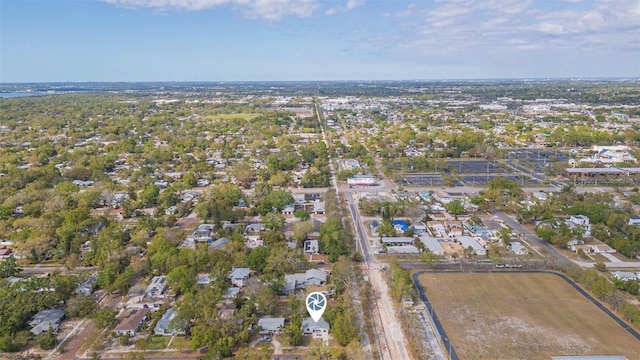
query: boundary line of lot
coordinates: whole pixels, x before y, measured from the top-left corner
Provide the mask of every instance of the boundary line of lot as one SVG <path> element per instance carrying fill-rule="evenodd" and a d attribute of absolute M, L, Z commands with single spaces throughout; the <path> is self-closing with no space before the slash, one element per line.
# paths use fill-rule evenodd
<path fill-rule="evenodd" d="M 634 329 L 621 319 L 609 309 L 579 286 L 575 282 L 565 275 L 557 272 L 542 270 L 519 270 L 515 271 L 511 270 L 424 270 L 413 273 L 412 278 L 414 285 L 420 294 L 420 296 L 427 309 L 427 313 L 431 315 L 433 324 L 436 326 L 443 347 L 448 351 L 450 360 L 460 360 L 434 309 L 426 294 L 424 288 L 418 278 L 421 275 L 431 273 L 458 273 L 462 274 L 477 273 L 502 273 L 509 274 L 528 273 L 551 274 L 559 277 L 571 286 L 633 336 L 640 341 L 640 333 Z"/>

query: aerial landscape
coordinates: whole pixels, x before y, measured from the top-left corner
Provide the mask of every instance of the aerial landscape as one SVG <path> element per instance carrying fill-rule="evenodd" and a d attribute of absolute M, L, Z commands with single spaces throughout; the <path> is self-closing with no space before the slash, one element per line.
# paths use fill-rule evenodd
<path fill-rule="evenodd" d="M 363 359 L 477 359 L 640 360 L 640 5 L 637 1 L 461 1 L 184 0 L 23 1 L 0 0 L 0 359 Z"/>

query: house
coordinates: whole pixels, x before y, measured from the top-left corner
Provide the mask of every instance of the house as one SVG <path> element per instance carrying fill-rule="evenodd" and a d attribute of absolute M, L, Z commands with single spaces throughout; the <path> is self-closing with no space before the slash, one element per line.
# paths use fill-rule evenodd
<path fill-rule="evenodd" d="M 152 278 L 151 282 L 145 291 L 145 295 L 151 298 L 160 298 L 164 297 L 164 294 L 167 286 L 166 281 L 166 276 L 156 276 Z"/>
<path fill-rule="evenodd" d="M 146 320 L 149 309 L 145 308 L 131 310 L 130 314 L 125 318 L 114 328 L 113 332 L 117 335 L 124 335 L 135 336 L 138 329 L 144 320 Z"/>
<path fill-rule="evenodd" d="M 76 294 L 82 294 L 86 296 L 92 295 L 94 287 L 97 282 L 98 278 L 98 274 L 93 274 L 88 278 L 78 285 L 79 286 L 75 289 Z"/>
<path fill-rule="evenodd" d="M 414 241 L 415 240 L 411 237 L 382 237 L 381 240 L 382 243 L 388 246 L 398 246 L 409 245 L 413 245 Z"/>
<path fill-rule="evenodd" d="M 316 201 L 318 202 L 314 202 L 313 206 L 313 210 L 314 214 L 319 215 L 321 215 L 325 213 L 325 202 L 321 201 Z"/>
<path fill-rule="evenodd" d="M 471 248 L 473 253 L 474 253 L 481 256 L 488 254 L 487 253 L 483 246 L 475 239 L 471 237 L 467 236 L 462 236 L 458 238 L 457 239 L 457 240 L 464 249 L 466 249 Z"/>
<path fill-rule="evenodd" d="M 440 191 L 436 191 L 434 195 L 434 199 L 440 202 L 445 205 L 455 200 L 460 200 L 462 201 L 467 199 L 467 197 L 464 193 L 456 192 L 450 192 L 442 190 L 438 190 Z"/>
<path fill-rule="evenodd" d="M 419 249 L 413 245 L 403 245 L 401 246 L 389 246 L 387 249 L 387 253 L 390 254 L 417 254 L 419 253 Z"/>
<path fill-rule="evenodd" d="M 328 335 L 330 329 L 330 325 L 321 317 L 316 323 L 311 317 L 308 317 L 303 320 L 302 324 L 302 328 L 303 334 L 309 335 L 310 334 L 315 336 L 319 336 Z"/>
<path fill-rule="evenodd" d="M 199 285 L 208 285 L 211 283 L 211 279 L 209 274 L 199 274 L 201 275 L 197 275 L 196 284 Z"/>
<path fill-rule="evenodd" d="M 628 222 L 628 225 L 640 226 L 640 216 L 638 215 L 631 215 L 631 216 Z"/>
<path fill-rule="evenodd" d="M 202 242 L 211 242 L 213 233 L 215 228 L 215 225 L 211 224 L 201 224 L 196 228 L 192 234 L 192 238 L 193 237 L 195 241 Z"/>
<path fill-rule="evenodd" d="M 222 298 L 225 299 L 230 299 L 234 298 L 239 294 L 240 290 L 240 288 L 238 287 L 229 287 L 223 295 L 222 293 Z"/>
<path fill-rule="evenodd" d="M 309 286 L 318 286 L 323 285 L 327 283 L 327 273 L 321 270 L 315 269 L 310 269 L 303 273 L 285 274 L 284 278 L 285 282 L 282 292 L 285 294 L 289 294 L 298 290 L 302 290 Z"/>
<path fill-rule="evenodd" d="M 94 183 L 94 181 L 88 180 L 89 181 L 78 180 L 74 180 L 72 183 L 77 186 L 80 187 L 89 187 L 93 185 Z"/>
<path fill-rule="evenodd" d="M 318 254 L 319 248 L 319 244 L 318 240 L 306 240 L 304 243 L 304 253 L 308 255 L 314 255 Z"/>
<path fill-rule="evenodd" d="M 427 231 L 427 227 L 425 224 L 419 223 L 415 223 L 408 227 L 414 231 L 416 235 L 420 235 L 426 233 Z"/>
<path fill-rule="evenodd" d="M 230 273 L 229 278 L 232 284 L 238 287 L 243 287 L 246 281 L 249 277 L 251 272 L 250 268 L 233 268 L 231 272 Z"/>
<path fill-rule="evenodd" d="M 516 254 L 519 255 L 523 255 L 527 253 L 526 248 L 525 250 L 522 246 L 522 243 L 515 241 L 514 242 L 510 242 L 510 244 L 509 246 L 511 251 Z"/>
<path fill-rule="evenodd" d="M 633 281 L 638 280 L 638 277 L 635 273 L 631 272 L 629 272 L 617 271 L 612 273 L 612 277 L 613 277 L 621 281 Z"/>
<path fill-rule="evenodd" d="M 173 324 L 171 323 L 178 314 L 172 308 L 168 308 L 163 315 L 160 320 L 158 320 L 154 329 L 154 333 L 157 335 L 168 336 L 186 335 L 186 326 L 176 324 L 175 320 Z"/>
<path fill-rule="evenodd" d="M 293 204 L 287 204 L 289 205 L 285 205 L 282 211 L 282 215 L 293 215 L 293 214 L 295 211 L 295 205 Z"/>
<path fill-rule="evenodd" d="M 327 273 L 322 270 L 314 269 L 310 269 L 305 272 L 305 278 L 304 282 L 305 286 L 313 285 L 317 286 L 326 284 L 327 280 Z"/>
<path fill-rule="evenodd" d="M 257 321 L 260 335 L 280 335 L 282 330 L 284 326 L 285 318 L 262 318 Z"/>
<path fill-rule="evenodd" d="M 248 224 L 245 229 L 245 234 L 250 233 L 257 233 L 265 230 L 266 229 L 264 225 L 260 223 L 255 223 L 251 224 Z"/>
<path fill-rule="evenodd" d="M 573 229 L 579 226 L 581 226 L 584 230 L 583 234 L 584 236 L 588 236 L 591 234 L 591 230 L 590 221 L 588 217 L 584 215 L 572 215 L 566 222 L 567 226 L 571 229 Z"/>
<path fill-rule="evenodd" d="M 33 328 L 29 331 L 35 335 L 47 332 L 50 328 L 57 332 L 59 326 L 64 316 L 64 310 L 60 309 L 46 309 L 48 310 L 43 310 L 35 314 L 29 323 L 29 325 Z"/>
<path fill-rule="evenodd" d="M 444 248 L 437 238 L 432 237 L 428 236 L 420 236 L 419 239 L 431 253 L 441 256 L 445 254 L 445 250 Z"/>
<path fill-rule="evenodd" d="M 209 185 L 210 185 L 210 181 L 207 179 L 198 179 L 196 185 L 198 187 L 205 187 Z"/>
<path fill-rule="evenodd" d="M 214 249 L 218 249 L 223 250 L 225 246 L 229 243 L 229 239 L 224 237 L 213 241 L 210 245 L 210 247 Z"/>

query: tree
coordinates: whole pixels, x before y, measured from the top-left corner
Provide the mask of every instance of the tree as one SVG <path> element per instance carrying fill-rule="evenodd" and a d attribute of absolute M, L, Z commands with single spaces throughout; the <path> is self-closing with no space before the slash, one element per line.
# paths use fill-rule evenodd
<path fill-rule="evenodd" d="M 606 271 L 606 264 L 601 261 L 599 261 L 594 264 L 594 268 L 599 271 L 602 272 Z"/>
<path fill-rule="evenodd" d="M 258 247 L 253 249 L 252 249 L 246 259 L 247 265 L 253 270 L 254 270 L 260 274 L 263 272 L 267 264 L 267 259 L 269 256 L 270 250 L 266 247 Z"/>
<path fill-rule="evenodd" d="M 97 308 L 97 303 L 95 300 L 83 295 L 76 295 L 67 301 L 65 311 L 66 315 L 70 318 L 86 317 Z"/>
<path fill-rule="evenodd" d="M 465 212 L 465 208 L 463 203 L 460 199 L 456 199 L 452 201 L 445 205 L 445 207 L 449 213 L 453 214 L 457 220 L 457 216 L 462 214 Z"/>
<path fill-rule="evenodd" d="M 262 223 L 267 229 L 276 230 L 280 229 L 283 225 L 284 227 L 285 220 L 284 216 L 278 213 L 272 213 L 272 212 L 265 215 L 262 221 Z"/>
<path fill-rule="evenodd" d="M 359 338 L 360 329 L 354 316 L 354 312 L 345 310 L 345 311 L 339 313 L 335 318 L 332 323 L 331 333 L 334 338 L 340 345 L 345 346 L 352 341 L 360 339 Z"/>
<path fill-rule="evenodd" d="M 395 236 L 397 232 L 390 220 L 383 220 L 383 221 L 380 226 L 376 229 L 377 233 L 381 236 Z"/>
<path fill-rule="evenodd" d="M 101 328 L 112 326 L 114 326 L 119 322 L 116 318 L 118 311 L 114 309 L 108 308 L 104 308 L 98 310 L 89 317 L 93 319 L 97 326 Z"/>
<path fill-rule="evenodd" d="M 192 288 L 196 285 L 196 276 L 194 267 L 187 265 L 181 265 L 172 269 L 167 275 L 167 284 L 171 287 L 178 293 L 185 293 L 190 292 Z"/>
<path fill-rule="evenodd" d="M 308 221 L 304 221 L 302 222 L 296 223 L 293 225 L 293 229 L 294 239 L 295 240 L 300 243 L 306 238 L 307 234 L 308 234 L 313 231 L 313 223 Z"/>
<path fill-rule="evenodd" d="M 290 192 L 286 190 L 278 190 L 268 193 L 267 199 L 278 211 L 282 211 L 286 205 L 292 204 L 294 202 L 294 198 Z"/>
<path fill-rule="evenodd" d="M 46 350 L 50 350 L 54 348 L 55 348 L 57 336 L 55 331 L 51 328 L 49 328 L 48 331 L 42 333 L 37 336 L 36 341 L 36 342 L 41 349 Z"/>
<path fill-rule="evenodd" d="M 145 186 L 140 194 L 139 198 L 140 202 L 143 207 L 149 207 L 157 205 L 160 192 L 160 188 L 153 184 Z"/>
<path fill-rule="evenodd" d="M 310 215 L 308 211 L 303 209 L 299 209 L 301 210 L 296 210 L 294 213 L 294 217 L 295 217 L 303 221 L 306 221 L 310 219 Z"/>
<path fill-rule="evenodd" d="M 8 278 L 8 277 L 17 275 L 23 270 L 16 266 L 15 258 L 12 256 L 1 262 L 0 263 L 0 278 Z"/>
<path fill-rule="evenodd" d="M 434 267 L 439 261 L 439 257 L 435 254 L 427 250 L 420 254 L 420 261 L 425 264 L 429 267 Z"/>

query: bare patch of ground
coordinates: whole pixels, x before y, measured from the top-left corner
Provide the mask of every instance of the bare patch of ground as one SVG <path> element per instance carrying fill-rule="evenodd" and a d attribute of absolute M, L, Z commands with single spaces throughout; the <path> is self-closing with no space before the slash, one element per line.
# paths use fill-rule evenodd
<path fill-rule="evenodd" d="M 623 329 L 588 300 L 578 293 L 560 278 L 550 274 L 442 274 L 435 273 L 419 276 L 421 281 L 452 343 L 461 359 L 548 359 L 554 355 L 624 355 L 631 359 L 640 354 L 640 342 Z"/>

